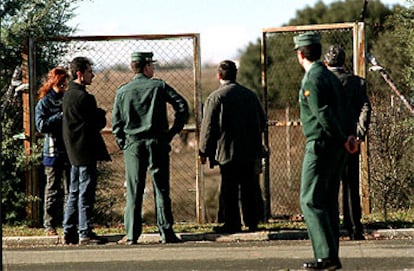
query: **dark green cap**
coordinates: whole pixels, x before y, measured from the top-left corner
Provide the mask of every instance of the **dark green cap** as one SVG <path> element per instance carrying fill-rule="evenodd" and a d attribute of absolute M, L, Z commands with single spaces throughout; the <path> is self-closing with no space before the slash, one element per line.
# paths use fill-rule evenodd
<path fill-rule="evenodd" d="M 313 44 L 320 44 L 320 36 L 318 32 L 313 31 L 310 31 L 303 33 L 293 37 L 295 46 L 294 50 L 295 49 L 296 51 L 299 47 L 306 46 Z"/>
<path fill-rule="evenodd" d="M 153 55 L 153 53 L 151 52 L 133 52 L 131 55 L 131 62 L 135 61 L 140 62 L 155 62 L 157 61 L 152 59 Z"/>

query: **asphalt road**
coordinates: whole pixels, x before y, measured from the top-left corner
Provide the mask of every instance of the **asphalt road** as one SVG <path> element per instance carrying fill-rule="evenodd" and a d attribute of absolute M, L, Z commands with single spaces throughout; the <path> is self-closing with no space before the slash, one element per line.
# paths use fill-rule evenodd
<path fill-rule="evenodd" d="M 98 271 L 149 270 L 242 270 L 301 270 L 302 262 L 312 259 L 312 252 L 309 240 L 288 240 L 278 241 L 272 240 L 270 241 L 214 242 L 207 241 L 199 242 L 185 242 L 181 244 L 141 244 L 134 246 L 123 246 L 112 243 L 104 245 L 80 246 L 64 246 L 60 245 L 40 248 L 3 248 L 2 255 L 3 271 L 20 270 L 41 271 L 48 270 L 70 271 L 79 270 Z M 343 266 L 343 270 L 414 270 L 414 240 L 370 240 L 368 241 L 343 241 L 340 245 L 340 253 Z"/>

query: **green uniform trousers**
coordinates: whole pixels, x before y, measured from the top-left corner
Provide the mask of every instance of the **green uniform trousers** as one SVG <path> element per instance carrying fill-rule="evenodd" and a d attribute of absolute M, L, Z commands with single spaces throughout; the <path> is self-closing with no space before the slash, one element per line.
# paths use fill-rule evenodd
<path fill-rule="evenodd" d="M 124 153 L 127 197 L 126 195 L 126 205 L 124 215 L 124 222 L 126 231 L 126 235 L 129 240 L 137 240 L 142 232 L 142 210 L 143 196 L 145 187 L 147 170 L 149 169 L 154 190 L 156 219 L 158 228 L 162 239 L 164 240 L 173 234 L 173 219 L 171 207 L 169 179 L 169 153 L 171 149 L 169 143 L 164 140 L 152 139 L 139 139 L 128 143 Z"/>
<path fill-rule="evenodd" d="M 301 208 L 303 212 L 309 235 L 312 245 L 315 259 L 319 259 L 330 258 L 334 259 L 338 258 L 339 246 L 339 220 L 338 197 L 341 171 L 344 165 L 346 154 L 344 147 L 327 141 L 318 139 L 306 143 L 304 158 L 302 168 L 300 202 Z"/>

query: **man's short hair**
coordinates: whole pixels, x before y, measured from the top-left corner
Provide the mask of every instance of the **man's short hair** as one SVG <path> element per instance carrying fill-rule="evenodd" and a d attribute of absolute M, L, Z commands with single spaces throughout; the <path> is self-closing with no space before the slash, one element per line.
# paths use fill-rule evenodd
<path fill-rule="evenodd" d="M 327 51 L 325 55 L 325 60 L 328 65 L 332 67 L 341 67 L 344 65 L 345 61 L 345 51 L 338 45 L 331 45 Z"/>
<path fill-rule="evenodd" d="M 93 62 L 89 59 L 86 57 L 75 57 L 70 63 L 70 69 L 73 80 L 77 79 L 77 72 L 79 71 L 83 74 L 86 70 L 88 67 L 93 65 Z"/>
<path fill-rule="evenodd" d="M 226 80 L 235 80 L 237 75 L 237 67 L 235 63 L 235 62 L 229 60 L 225 60 L 221 62 L 220 63 L 218 67 L 218 73 L 221 79 Z"/>
<path fill-rule="evenodd" d="M 302 46 L 295 50 L 302 52 L 305 58 L 312 62 L 315 61 L 319 60 L 322 54 L 322 48 L 321 44 L 316 43 L 305 46 Z"/>

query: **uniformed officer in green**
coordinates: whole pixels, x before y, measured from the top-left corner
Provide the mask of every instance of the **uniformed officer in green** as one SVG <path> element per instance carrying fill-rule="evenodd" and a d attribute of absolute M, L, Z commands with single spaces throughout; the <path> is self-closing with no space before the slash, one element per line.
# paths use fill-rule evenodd
<path fill-rule="evenodd" d="M 116 93 L 112 114 L 112 129 L 119 147 L 124 151 L 126 186 L 127 192 L 124 220 L 126 235 L 119 243 L 131 245 L 136 243 L 142 231 L 142 204 L 147 170 L 149 169 L 151 175 L 154 192 L 157 224 L 163 243 L 175 243 L 181 241 L 173 231 L 173 218 L 169 193 L 169 161 L 170 143 L 173 137 L 182 130 L 188 119 L 188 105 L 184 98 L 163 80 L 153 79 L 154 71 L 153 52 L 134 52 L 131 56 L 131 67 L 135 74 L 134 78 L 128 83 L 119 87 Z M 167 104 L 171 104 L 175 112 L 174 121 L 170 128 L 167 116 Z"/>
<path fill-rule="evenodd" d="M 341 83 L 334 74 L 330 72 L 320 60 L 321 52 L 320 36 L 318 32 L 309 31 L 294 37 L 295 48 L 299 64 L 304 68 L 305 72 L 299 93 L 300 111 L 303 132 L 306 138 L 306 145 L 302 169 L 301 182 L 300 203 L 312 244 L 315 261 L 304 263 L 304 268 L 310 270 L 334 270 L 342 268 L 339 258 L 339 222 L 338 199 L 340 176 L 346 157 L 346 151 L 355 153 L 357 146 L 354 136 L 349 136 L 345 133 L 349 128 L 350 122 L 345 111 L 345 98 Z"/>

